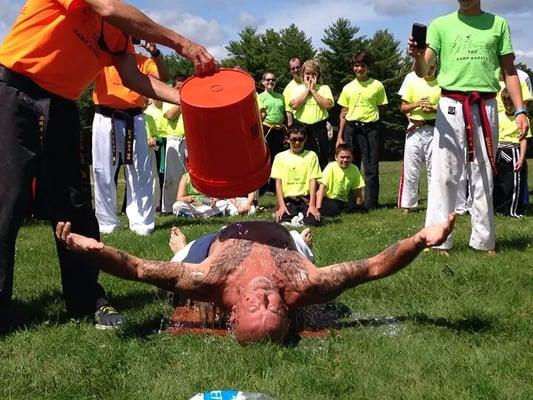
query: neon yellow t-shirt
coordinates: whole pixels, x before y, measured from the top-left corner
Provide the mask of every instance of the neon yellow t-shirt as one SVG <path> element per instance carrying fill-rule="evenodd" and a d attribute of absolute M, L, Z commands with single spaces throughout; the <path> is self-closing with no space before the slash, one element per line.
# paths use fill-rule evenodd
<path fill-rule="evenodd" d="M 513 53 L 509 27 L 505 18 L 484 12 L 478 16 L 466 16 L 455 12 L 436 19 L 429 25 L 427 39 L 430 48 L 434 50 L 438 57 L 440 65 L 437 80 L 442 88 L 450 91 L 498 93 L 499 89 L 499 77 L 500 69 L 499 60 L 501 56 Z"/>
<path fill-rule="evenodd" d="M 388 100 L 382 83 L 372 78 L 366 80 L 361 82 L 356 79 L 344 86 L 338 100 L 338 104 L 349 109 L 346 117 L 346 121 L 356 121 L 368 123 L 379 120 L 379 111 L 378 106 L 388 104 Z"/>
<path fill-rule="evenodd" d="M 323 171 L 322 176 L 319 182 L 325 185 L 325 197 L 332 199 L 337 199 L 346 202 L 348 201 L 348 197 L 350 192 L 361 188 L 365 186 L 365 182 L 361 175 L 359 170 L 355 165 L 351 164 L 345 169 L 341 168 L 336 161 L 333 161 L 328 164 Z"/>
<path fill-rule="evenodd" d="M 309 183 L 311 179 L 318 179 L 322 176 L 317 155 L 313 151 L 305 150 L 299 154 L 293 154 L 290 149 L 276 155 L 273 162 L 271 172 L 271 178 L 276 179 L 281 179 L 284 197 L 288 197 L 305 196 L 309 195 Z"/>
<path fill-rule="evenodd" d="M 501 113 L 501 111 L 498 115 L 499 123 L 499 143 L 511 143 L 518 144 L 520 135 L 516 123 L 516 117 L 507 115 L 505 112 Z M 531 137 L 531 128 L 529 128 L 526 137 Z"/>
<path fill-rule="evenodd" d="M 313 96 L 309 95 L 301 106 L 297 109 L 291 109 L 295 119 L 306 124 L 313 124 L 327 119 L 329 115 L 327 109 L 321 107 L 317 102 Z M 291 87 L 289 95 L 289 102 L 299 97 L 305 92 L 306 88 L 304 82 Z M 316 85 L 318 94 L 325 98 L 330 100 L 333 102 L 333 96 L 330 88 L 326 85 Z"/>
<path fill-rule="evenodd" d="M 293 79 L 292 79 L 283 91 L 282 96 L 283 94 L 285 105 L 285 111 L 287 112 L 294 113 L 294 111 L 290 106 L 289 104 L 293 97 L 292 96 L 292 90 L 299 84 Z"/>
<path fill-rule="evenodd" d="M 162 107 L 160 108 L 156 106 L 152 103 L 144 110 L 144 114 L 152 116 L 156 124 L 156 125 L 158 132 L 158 137 L 166 137 L 166 132 L 165 127 L 161 125 L 164 123 L 163 118 L 164 120 L 163 114 Z"/>
<path fill-rule="evenodd" d="M 415 103 L 424 97 L 428 97 L 432 107 L 436 107 L 441 96 L 441 89 L 436 80 L 428 81 L 423 78 L 416 77 L 411 79 L 408 83 L 404 94 L 401 99 L 411 104 Z M 436 112 L 423 112 L 420 107 L 409 113 L 409 118 L 415 120 L 434 120 L 436 117 Z"/>
<path fill-rule="evenodd" d="M 501 114 L 501 113 L 505 113 L 505 107 L 501 98 L 501 92 L 505 87 L 506 86 L 504 81 L 499 82 L 500 86 L 500 90 L 497 96 L 496 95 L 498 113 Z M 521 80 L 520 79 L 520 83 L 522 98 L 524 102 L 525 102 L 529 100 L 533 100 L 532 95 L 529 91 L 529 89 L 526 82 Z"/>
<path fill-rule="evenodd" d="M 185 134 L 185 132 L 182 115 L 180 113 L 177 119 L 171 120 L 167 119 L 163 115 L 161 124 L 161 128 L 165 130 L 166 134 L 166 137 L 178 137 L 182 138 Z M 163 114 L 175 106 L 174 104 L 168 103 L 163 103 L 162 111 L 163 109 Z"/>
<path fill-rule="evenodd" d="M 151 115 L 144 113 L 145 129 L 147 134 L 147 138 L 149 139 L 153 137 L 158 137 L 159 135 L 156 122 L 152 115 Z"/>

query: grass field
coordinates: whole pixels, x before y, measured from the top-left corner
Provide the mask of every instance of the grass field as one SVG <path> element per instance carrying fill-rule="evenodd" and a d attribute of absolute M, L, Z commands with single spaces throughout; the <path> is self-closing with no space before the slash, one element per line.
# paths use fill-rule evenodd
<path fill-rule="evenodd" d="M 125 327 L 113 332 L 96 331 L 90 321 L 71 320 L 66 316 L 61 296 L 59 271 L 50 227 L 43 223 L 30 224 L 21 229 L 17 245 L 14 305 L 20 323 L 0 339 L 0 399 L 188 399 L 198 392 L 224 388 L 263 392 L 279 400 L 306 399 L 533 399 L 533 216 L 519 220 L 497 217 L 497 257 L 492 257 L 468 249 L 469 216 L 462 216 L 456 224 L 455 248 L 450 257 L 424 252 L 405 270 L 387 279 L 367 284 L 343 294 L 337 301 L 352 310 L 346 327 L 325 338 L 303 339 L 293 347 L 263 344 L 240 347 L 231 337 L 173 336 L 158 333 L 161 318 L 173 312 L 162 294 L 146 285 L 124 281 L 102 274 L 100 280 L 126 318 Z M 424 211 L 403 216 L 395 207 L 399 163 L 382 163 L 380 202 L 386 207 L 369 213 L 346 216 L 315 230 L 315 252 L 319 266 L 373 255 L 399 239 L 414 233 L 423 225 Z M 167 245 L 169 228 L 176 223 L 191 240 L 227 223 L 227 218 L 204 221 L 159 217 L 155 234 L 145 238 L 138 237 L 125 229 L 105 238 L 105 242 L 144 258 L 169 259 L 172 255 Z M 274 204 L 271 197 L 261 203 Z M 270 211 L 258 217 L 270 218 Z M 530 172 L 530 189 L 533 184 L 533 176 Z"/>

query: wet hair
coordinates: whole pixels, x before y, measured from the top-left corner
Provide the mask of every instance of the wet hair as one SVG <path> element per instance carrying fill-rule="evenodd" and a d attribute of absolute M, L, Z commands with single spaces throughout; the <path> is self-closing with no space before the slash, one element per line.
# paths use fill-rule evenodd
<path fill-rule="evenodd" d="M 317 82 L 321 75 L 321 72 L 320 63 L 318 59 L 310 59 L 305 61 L 301 67 L 300 72 L 303 81 L 303 76 L 306 70 L 308 69 L 316 72 L 317 74 Z"/>
<path fill-rule="evenodd" d="M 266 342 L 268 341 L 280 343 L 284 343 L 289 331 L 289 321 L 288 318 L 285 320 L 280 319 L 278 324 L 267 326 L 265 325 L 254 327 L 254 329 L 241 329 L 240 324 L 234 324 L 233 331 L 235 338 L 239 344 L 245 344 L 257 342 Z"/>
<path fill-rule="evenodd" d="M 291 134 L 295 134 L 299 133 L 303 135 L 307 138 L 308 136 L 308 134 L 306 126 L 303 125 L 298 123 L 294 123 L 294 124 L 290 126 L 287 130 L 287 137 L 290 137 Z"/>
<path fill-rule="evenodd" d="M 372 60 L 370 54 L 365 51 L 358 51 L 353 55 L 352 60 L 352 65 L 354 65 L 357 63 L 362 63 L 366 65 L 368 67 L 370 67 Z"/>
<path fill-rule="evenodd" d="M 335 154 L 336 156 L 342 151 L 347 151 L 351 153 L 353 156 L 353 148 L 349 145 L 344 143 L 338 145 L 335 150 Z"/>

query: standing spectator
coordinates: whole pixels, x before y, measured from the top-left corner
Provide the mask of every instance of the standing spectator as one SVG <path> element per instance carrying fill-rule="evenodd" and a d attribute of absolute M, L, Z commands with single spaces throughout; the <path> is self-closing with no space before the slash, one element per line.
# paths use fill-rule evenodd
<path fill-rule="evenodd" d="M 156 159 L 157 171 L 155 175 L 158 179 L 159 193 L 158 197 L 159 201 L 155 202 L 156 206 L 156 211 L 161 211 L 162 191 L 164 180 L 165 159 L 166 145 L 166 121 L 163 116 L 163 102 L 155 99 L 149 99 L 149 103 L 147 107 L 144 111 L 145 116 L 149 115 L 154 119 L 156 126 L 158 135 L 156 148 L 154 149 Z"/>
<path fill-rule="evenodd" d="M 494 205 L 495 211 L 517 218 L 523 217 L 524 209 L 523 199 L 524 193 L 527 188 L 526 184 L 527 168 L 526 154 L 527 150 L 527 136 L 531 136 L 530 130 L 525 137 L 520 138 L 514 115 L 515 109 L 506 87 L 500 93 L 501 101 L 503 105 L 503 111 L 499 113 L 498 117 L 499 121 L 499 140 L 496 160 L 498 173 L 495 177 L 494 188 Z M 525 92 L 524 98 L 528 97 L 529 93 Z M 527 85 L 525 88 L 527 92 Z"/>
<path fill-rule="evenodd" d="M 363 207 L 363 202 L 361 194 L 361 189 L 366 185 L 361 175 L 359 169 L 352 163 L 353 159 L 352 148 L 344 143 L 336 147 L 335 156 L 335 161 L 330 162 L 325 168 L 319 181 L 319 189 L 317 195 L 317 208 L 322 216 L 326 216 L 333 217 L 337 216 L 342 212 L 348 213 L 357 211 Z"/>
<path fill-rule="evenodd" d="M 327 165 L 329 158 L 329 143 L 327 126 L 328 110 L 334 105 L 333 96 L 331 90 L 328 85 L 318 84 L 321 74 L 319 61 L 315 59 L 304 61 L 301 71 L 301 78 L 302 82 L 292 87 L 288 95 L 290 107 L 293 111 L 295 122 L 306 126 L 308 136 L 305 148 L 316 153 L 319 159 L 320 167 L 323 168 Z"/>
<path fill-rule="evenodd" d="M 169 46 L 194 63 L 198 73 L 209 73 L 217 68 L 213 57 L 202 47 L 174 32 L 157 24 L 131 5 L 115 0 L 28 0 L 0 48 L 0 97 L 2 106 L 0 111 L 0 163 L 2 174 L 0 185 L 0 329 L 10 325 L 9 308 L 13 285 L 14 260 L 16 239 L 25 207 L 24 199 L 30 186 L 30 178 L 38 173 L 45 192 L 51 224 L 55 227 L 59 221 L 71 220 L 75 232 L 99 240 L 98 224 L 92 207 L 88 165 L 80 158 L 80 122 L 76 101 L 81 93 L 105 66 L 116 65 L 124 84 L 131 89 L 149 97 L 175 102 L 179 97 L 177 91 L 138 71 L 129 35 Z M 123 318 L 110 306 L 103 289 L 98 283 L 98 267 L 79 255 L 74 253 L 63 243 L 56 242 L 66 309 L 73 316 L 95 314 L 97 327 L 108 328 L 120 324 Z"/>
<path fill-rule="evenodd" d="M 293 114 L 294 110 L 289 105 L 291 98 L 291 94 L 292 90 L 302 82 L 301 79 L 300 68 L 301 70 L 301 62 L 299 58 L 295 57 L 289 60 L 289 69 L 293 79 L 288 83 L 283 92 L 283 95 L 285 103 L 285 107 L 287 122 L 287 126 L 289 127 L 293 124 L 294 120 Z"/>
<path fill-rule="evenodd" d="M 286 127 L 284 126 L 285 116 L 285 108 L 284 99 L 282 95 L 274 91 L 276 83 L 276 76 L 271 72 L 264 72 L 262 79 L 264 90 L 259 96 L 261 116 L 263 123 L 263 129 L 267 144 L 269 148 L 271 162 L 277 154 L 284 150 L 286 138 Z M 275 183 L 272 179 L 264 187 L 262 191 L 275 191 Z"/>
<path fill-rule="evenodd" d="M 157 127 L 157 123 L 153 116 L 144 112 L 145 129 L 147 134 L 148 156 L 148 164 L 152 170 L 153 180 L 152 191 L 154 208 L 156 208 L 160 201 L 161 188 L 160 187 L 158 178 L 158 166 L 156 153 L 159 149 L 158 144 L 159 136 L 159 132 Z M 148 102 L 147 98 L 146 105 Z"/>
<path fill-rule="evenodd" d="M 277 222 L 312 225 L 320 225 L 320 213 L 316 207 L 316 194 L 318 187 L 317 180 L 322 176 L 317 156 L 313 151 L 305 150 L 304 147 L 307 136 L 306 127 L 294 123 L 288 130 L 288 137 L 290 145 L 289 149 L 280 153 L 275 157 L 272 167 L 271 177 L 276 179 L 277 210 L 275 215 Z"/>
<path fill-rule="evenodd" d="M 117 216 L 116 197 L 117 188 L 114 179 L 121 158 L 123 163 L 126 181 L 126 214 L 128 218 L 130 230 L 142 237 L 152 232 L 155 226 L 155 213 L 153 197 L 153 176 L 149 160 L 144 117 L 143 112 L 145 97 L 123 85 L 119 72 L 113 65 L 104 68 L 96 78 L 93 93 L 93 101 L 96 105 L 92 129 L 92 165 L 95 199 L 95 212 L 101 234 L 110 234 L 121 226 Z M 151 54 L 151 58 L 135 53 L 137 67 L 142 73 L 163 81 L 168 79 L 168 72 L 161 53 L 154 43 L 144 42 L 143 47 Z"/>
<path fill-rule="evenodd" d="M 365 181 L 365 208 L 370 209 L 377 208 L 379 195 L 379 158 L 380 140 L 379 107 L 388 104 L 387 98 L 383 84 L 379 81 L 369 77 L 368 73 L 371 61 L 370 57 L 364 50 L 354 54 L 352 60 L 355 79 L 351 82 L 344 86 L 338 100 L 338 104 L 342 107 L 341 111 L 337 144 L 346 143 L 354 148 L 355 163 L 360 169 L 362 161 Z"/>
<path fill-rule="evenodd" d="M 168 103 L 163 103 L 163 111 L 162 128 L 166 133 L 166 144 L 164 178 L 162 193 L 162 201 L 161 212 L 164 214 L 172 213 L 172 206 L 176 199 L 179 184 L 182 176 L 186 171 L 185 163 L 186 161 L 186 151 L 185 132 L 183 120 L 181 112 L 181 106 Z M 186 76 L 178 75 L 173 78 L 173 88 L 178 89 L 185 80 Z"/>
<path fill-rule="evenodd" d="M 418 207 L 419 187 L 420 176 L 424 163 L 426 168 L 428 183 L 431 176 L 431 144 L 433 139 L 437 105 L 440 98 L 440 88 L 435 78 L 436 70 L 436 65 L 434 64 L 429 67 L 428 74 L 423 78 L 414 77 L 409 80 L 402 96 L 401 111 L 407 115 L 409 121 L 406 132 L 403 166 L 401 171 L 398 201 L 398 207 L 403 209 L 403 213 L 408 213 L 412 209 Z"/>
<path fill-rule="evenodd" d="M 507 88 L 515 106 L 516 123 L 521 136 L 527 132 L 529 122 L 520 91 L 520 85 L 516 71 L 509 27 L 505 19 L 481 10 L 480 0 L 460 0 L 458 11 L 435 19 L 428 28 L 428 47 L 420 49 L 411 37 L 408 42 L 410 55 L 414 57 L 415 69 L 418 76 L 425 76 L 429 67 L 438 56 L 439 62 L 438 82 L 442 89 L 442 96 L 438 107 L 432 157 L 432 173 L 428 197 L 426 226 L 447 220 L 447 215 L 455 210 L 458 185 L 465 169 L 469 184 L 469 193 L 472 199 L 471 214 L 472 231 L 469 245 L 476 250 L 486 251 L 491 255 L 495 254 L 495 235 L 493 201 L 493 172 L 495 168 L 495 151 L 498 138 L 497 121 L 496 94 L 499 90 L 498 76 L 501 67 L 504 71 Z M 445 252 L 452 247 L 451 235 L 438 249 Z"/>
<path fill-rule="evenodd" d="M 518 77 L 521 82 L 524 82 L 527 87 L 530 94 L 533 94 L 533 89 L 530 76 L 525 72 L 517 68 L 516 70 L 517 72 Z M 527 104 L 527 102 L 524 98 L 524 102 L 526 102 Z"/>

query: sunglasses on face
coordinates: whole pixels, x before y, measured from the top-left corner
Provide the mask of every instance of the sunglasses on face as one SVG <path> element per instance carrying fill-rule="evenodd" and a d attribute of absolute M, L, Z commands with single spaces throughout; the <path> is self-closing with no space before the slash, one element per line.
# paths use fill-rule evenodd
<path fill-rule="evenodd" d="M 292 71 L 296 71 L 300 69 L 302 67 L 298 66 L 296 67 L 290 67 L 291 72 Z"/>
<path fill-rule="evenodd" d="M 277 80 L 274 78 L 267 78 L 263 80 L 266 82 L 274 82 Z"/>
<path fill-rule="evenodd" d="M 292 143 L 303 143 L 305 140 L 305 138 L 289 138 L 289 141 Z"/>

